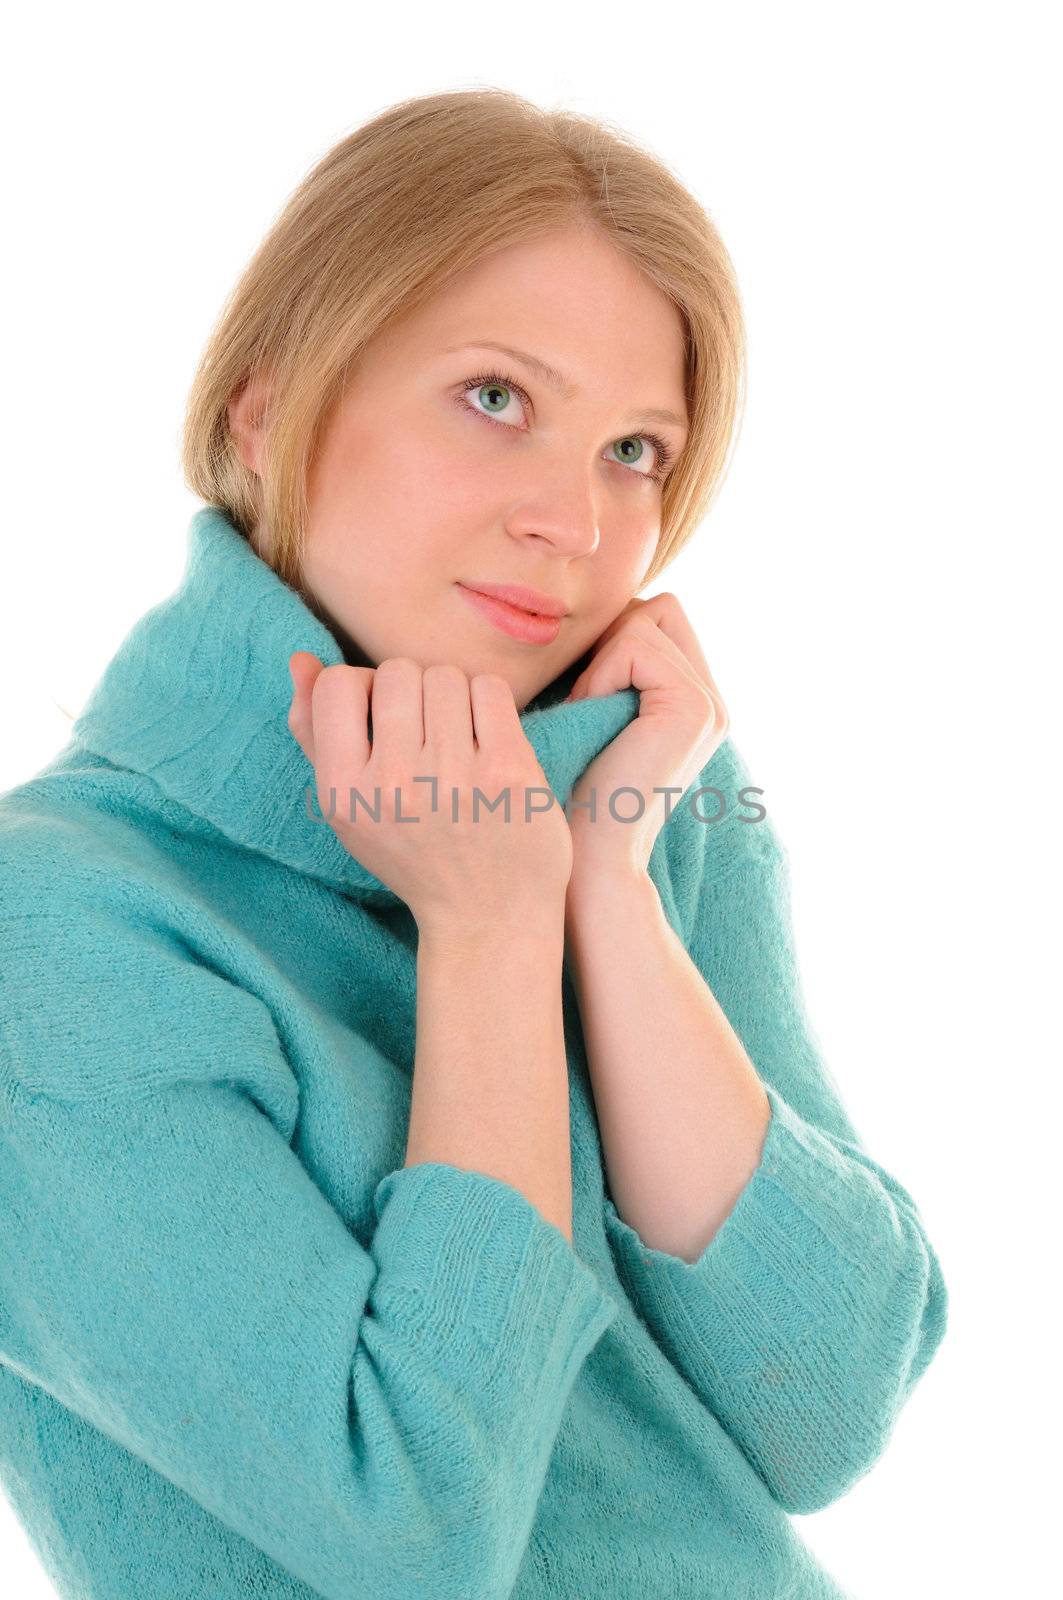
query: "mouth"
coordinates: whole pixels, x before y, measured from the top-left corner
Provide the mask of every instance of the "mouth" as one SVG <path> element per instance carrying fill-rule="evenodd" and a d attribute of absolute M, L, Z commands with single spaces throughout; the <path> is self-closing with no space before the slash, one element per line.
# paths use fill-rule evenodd
<path fill-rule="evenodd" d="M 559 634 L 563 618 L 536 612 L 484 593 L 459 582 L 455 585 L 466 601 L 476 609 L 482 617 L 500 631 L 523 642 L 541 646 L 554 642 Z"/>

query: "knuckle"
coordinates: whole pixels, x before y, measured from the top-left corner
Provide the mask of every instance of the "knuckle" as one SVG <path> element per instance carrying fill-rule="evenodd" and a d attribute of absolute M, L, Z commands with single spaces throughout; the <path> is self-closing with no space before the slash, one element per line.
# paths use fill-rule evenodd
<path fill-rule="evenodd" d="M 424 668 L 423 675 L 425 679 L 438 680 L 444 682 L 451 681 L 462 684 L 466 683 L 466 676 L 463 670 L 455 663 L 447 663 L 432 663 Z"/>
<path fill-rule="evenodd" d="M 726 709 L 722 702 L 710 694 L 708 701 L 707 715 L 712 724 L 717 730 L 726 731 L 729 721 Z"/>
<path fill-rule="evenodd" d="M 380 662 L 376 669 L 378 673 L 383 671 L 389 674 L 420 673 L 421 669 L 419 665 L 413 658 L 401 656 L 387 657 Z"/>
<path fill-rule="evenodd" d="M 504 763 L 494 759 L 487 762 L 482 763 L 475 777 L 475 784 L 481 793 L 492 800 L 496 799 L 499 792 L 509 783 L 509 773 Z"/>
<path fill-rule="evenodd" d="M 474 675 L 470 681 L 486 687 L 489 693 L 496 694 L 503 692 L 507 694 L 511 692 L 508 680 L 499 673 L 483 672 Z"/>
<path fill-rule="evenodd" d="M 336 808 L 337 802 L 342 795 L 342 783 L 338 774 L 327 769 L 322 770 L 319 766 L 316 773 L 316 791 L 318 804 L 323 815 Z"/>
<path fill-rule="evenodd" d="M 504 761 L 496 761 L 483 769 L 476 779 L 477 788 L 492 801 L 496 801 L 508 791 L 510 807 L 522 805 L 526 783 L 522 776 Z"/>

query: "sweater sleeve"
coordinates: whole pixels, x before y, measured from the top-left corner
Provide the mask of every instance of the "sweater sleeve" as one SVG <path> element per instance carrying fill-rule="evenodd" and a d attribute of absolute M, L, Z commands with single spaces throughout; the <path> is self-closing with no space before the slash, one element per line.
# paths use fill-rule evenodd
<path fill-rule="evenodd" d="M 195 957 L 178 936 L 127 915 L 70 912 L 45 904 L 31 917 L 0 915 L 0 1359 L 165 1477 L 327 1600 L 407 1600 L 411 1594 L 500 1597 L 510 1594 L 524 1553 L 563 1410 L 582 1364 L 619 1309 L 563 1235 L 518 1189 L 489 1175 L 434 1161 L 389 1171 L 376 1183 L 364 1248 L 309 1174 L 293 1147 L 299 1091 L 266 1006 Z"/>
<path fill-rule="evenodd" d="M 702 1254 L 692 1262 L 647 1245 L 606 1196 L 606 1226 L 623 1282 L 658 1344 L 743 1451 L 778 1503 L 790 1513 L 812 1513 L 841 1497 L 872 1467 L 885 1448 L 899 1412 L 945 1335 L 948 1299 L 941 1267 L 911 1194 L 868 1154 L 850 1121 L 805 1010 L 793 941 L 787 856 L 767 819 L 742 825 L 722 851 L 727 870 L 704 876 L 688 950 L 759 1072 L 770 1104 L 770 1119 L 758 1166 Z"/>

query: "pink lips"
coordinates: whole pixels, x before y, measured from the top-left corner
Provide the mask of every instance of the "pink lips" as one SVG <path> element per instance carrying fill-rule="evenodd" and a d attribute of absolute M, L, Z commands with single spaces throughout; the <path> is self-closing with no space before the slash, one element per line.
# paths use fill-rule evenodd
<path fill-rule="evenodd" d="M 525 611 L 551 617 L 560 617 L 566 615 L 569 609 L 560 599 L 520 585 L 479 582 L 466 584 L 467 588 Z"/>
<path fill-rule="evenodd" d="M 541 645 L 549 644 L 557 638 L 561 625 L 561 616 L 549 616 L 531 611 L 458 583 L 457 588 L 470 604 L 477 608 L 485 618 L 510 636 L 529 643 Z"/>

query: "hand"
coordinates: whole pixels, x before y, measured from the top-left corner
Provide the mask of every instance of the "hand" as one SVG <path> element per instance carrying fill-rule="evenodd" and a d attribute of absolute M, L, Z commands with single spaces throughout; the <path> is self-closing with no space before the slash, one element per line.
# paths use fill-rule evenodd
<path fill-rule="evenodd" d="M 692 627 L 675 594 L 663 593 L 647 600 L 633 599 L 595 643 L 593 657 L 573 684 L 568 700 L 607 695 L 632 686 L 641 692 L 639 714 L 586 769 L 571 796 L 569 822 L 574 852 L 572 876 L 620 870 L 645 873 L 657 834 L 684 791 L 726 737 L 730 720 Z M 573 802 L 589 800 L 595 793 L 595 814 Z M 618 816 L 636 820 L 618 821 L 610 810 L 610 797 L 621 788 L 613 803 Z M 679 790 L 671 795 L 653 793 L 655 787 Z M 641 815 L 639 798 L 626 789 L 637 789 L 645 805 Z"/>
<path fill-rule="evenodd" d="M 554 894 L 561 913 L 572 860 L 570 829 L 522 728 L 510 684 L 498 674 L 478 674 L 469 679 L 456 664 L 434 664 L 423 669 L 410 658 L 389 658 L 374 669 L 340 664 L 325 667 L 312 653 L 298 651 L 288 661 L 294 687 L 287 725 L 315 771 L 319 808 L 348 852 L 404 900 L 419 923 L 430 918 L 481 923 L 521 905 L 538 905 Z M 473 790 L 477 785 L 489 802 L 509 789 L 509 819 L 504 801 L 492 812 L 481 798 L 473 815 Z M 525 813 L 525 789 L 546 790 L 530 797 L 531 815 Z M 352 785 L 366 801 L 350 804 Z M 434 807 L 432 782 L 414 782 L 420 776 L 436 778 Z M 458 821 L 453 820 L 453 790 L 457 790 Z M 372 709 L 373 741 L 367 731 Z M 379 820 L 372 815 L 379 799 Z"/>

